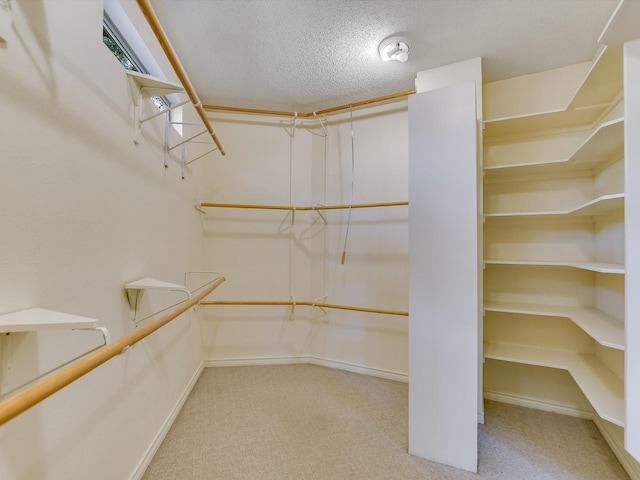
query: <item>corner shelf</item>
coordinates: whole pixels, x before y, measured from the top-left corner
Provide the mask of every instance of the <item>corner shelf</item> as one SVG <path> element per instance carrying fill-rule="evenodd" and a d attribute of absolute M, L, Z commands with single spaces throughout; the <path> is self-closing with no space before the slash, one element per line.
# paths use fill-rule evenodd
<path fill-rule="evenodd" d="M 625 270 L 624 265 L 600 262 L 576 261 L 541 261 L 519 260 L 484 260 L 485 265 L 523 266 L 562 267 L 568 267 L 608 274 L 624 274 Z"/>
<path fill-rule="evenodd" d="M 598 52 L 582 82 L 566 107 L 551 111 L 535 112 L 528 114 L 501 118 L 487 119 L 484 123 L 484 138 L 501 137 L 518 134 L 555 130 L 561 128 L 572 128 L 592 124 L 606 109 L 608 105 L 623 88 L 622 77 L 615 77 L 611 80 L 610 71 L 622 71 L 622 49 L 618 47 L 607 47 Z"/>
<path fill-rule="evenodd" d="M 572 215 L 579 216 L 591 216 L 606 215 L 617 210 L 622 210 L 624 207 L 624 193 L 616 193 L 602 196 L 578 206 L 570 210 L 560 211 L 542 211 L 520 212 L 496 213 L 485 213 L 485 218 L 490 219 L 524 217 L 539 217 L 568 216 Z"/>
<path fill-rule="evenodd" d="M 566 370 L 568 371 L 600 417 L 624 428 L 624 390 L 623 381 L 617 377 L 594 355 L 504 343 L 484 343 L 484 354 L 485 358 Z"/>
<path fill-rule="evenodd" d="M 617 155 L 622 156 L 624 137 L 624 118 L 621 117 L 601 124 L 590 134 L 571 156 L 565 159 L 518 164 L 496 165 L 484 166 L 484 173 L 489 178 L 500 178 L 504 176 L 517 174 L 524 175 L 535 175 L 555 173 L 569 170 L 573 171 L 590 170 L 598 164 L 609 160 Z"/>
<path fill-rule="evenodd" d="M 135 321 L 137 312 L 137 304 L 139 293 L 148 290 L 164 290 L 185 292 L 190 300 L 191 296 L 191 292 L 183 285 L 175 284 L 146 277 L 139 280 L 125 284 L 125 289 L 131 312 L 131 319 Z"/>
<path fill-rule="evenodd" d="M 485 302 L 484 311 L 511 313 L 568 318 L 601 345 L 619 350 L 624 350 L 625 335 L 623 323 L 608 315 L 594 308 L 576 307 L 523 303 L 497 302 Z"/>

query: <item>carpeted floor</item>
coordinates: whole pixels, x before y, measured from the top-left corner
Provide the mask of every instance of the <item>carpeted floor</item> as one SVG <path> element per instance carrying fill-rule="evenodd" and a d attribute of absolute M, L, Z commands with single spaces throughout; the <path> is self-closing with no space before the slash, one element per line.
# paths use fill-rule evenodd
<path fill-rule="evenodd" d="M 142 480 L 287 480 L 362 480 L 489 479 L 493 480 L 554 479 L 614 480 L 628 477 L 592 422 L 571 417 L 493 402 L 486 402 L 486 425 L 479 425 L 479 474 L 473 474 L 411 456 L 407 452 L 407 384 L 311 365 L 286 365 L 282 366 L 233 367 L 205 369 Z"/>

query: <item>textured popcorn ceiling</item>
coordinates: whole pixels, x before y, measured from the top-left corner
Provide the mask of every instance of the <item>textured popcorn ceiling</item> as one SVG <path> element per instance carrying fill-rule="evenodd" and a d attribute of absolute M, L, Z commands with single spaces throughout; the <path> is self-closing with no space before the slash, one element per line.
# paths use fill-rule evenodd
<path fill-rule="evenodd" d="M 238 0 L 152 0 L 152 5 L 203 103 L 230 106 L 308 112 L 414 88 L 415 74 L 420 71 L 479 56 L 483 57 L 483 74 L 485 82 L 541 71 L 590 60 L 598 48 L 597 40 L 619 0 Z M 389 35 L 405 35 L 412 42 L 408 63 L 382 62 L 378 54 L 378 44 Z"/>

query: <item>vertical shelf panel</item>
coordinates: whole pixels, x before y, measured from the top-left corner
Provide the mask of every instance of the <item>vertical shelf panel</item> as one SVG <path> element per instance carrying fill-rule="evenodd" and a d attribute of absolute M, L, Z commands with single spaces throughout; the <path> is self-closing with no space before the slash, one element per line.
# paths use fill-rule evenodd
<path fill-rule="evenodd" d="M 625 449 L 640 462 L 640 295 L 640 229 L 640 138 L 637 131 L 640 124 L 640 46 L 640 39 L 624 44 L 624 81 L 625 89 L 624 96 L 625 118 L 625 191 L 628 208 L 625 209 L 625 258 L 626 266 L 625 289 L 626 342 L 625 351 L 625 396 L 626 410 Z"/>
<path fill-rule="evenodd" d="M 468 83 L 417 94 L 409 98 L 410 215 L 409 236 L 411 263 L 410 267 L 409 324 L 409 451 L 418 456 L 471 471 L 477 471 L 478 320 L 478 250 L 476 94 L 474 83 Z"/>

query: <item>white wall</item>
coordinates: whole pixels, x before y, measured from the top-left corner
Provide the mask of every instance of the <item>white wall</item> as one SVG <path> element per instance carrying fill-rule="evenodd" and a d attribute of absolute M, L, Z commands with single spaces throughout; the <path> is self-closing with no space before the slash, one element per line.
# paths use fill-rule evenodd
<path fill-rule="evenodd" d="M 139 146 L 132 143 L 132 107 L 123 68 L 101 42 L 102 1 L 12 1 L 12 29 L 2 34 L 7 42 L 0 47 L 0 124 L 2 131 L 0 151 L 0 314 L 36 306 L 96 318 L 116 339 L 134 330 L 122 285 L 145 275 L 180 284 L 185 271 L 202 269 L 202 226 L 193 205 L 200 181 L 196 166 L 183 182 L 175 158 L 165 172 L 161 147 L 162 120 L 147 123 Z M 0 479 L 123 479 L 131 476 L 201 364 L 202 353 L 196 321 L 190 313 L 0 428 Z M 12 369 L 1 381 L 9 388 L 71 356 L 82 347 L 98 345 L 98 334 L 79 332 L 12 334 L 9 341 L 13 352 L 3 370 Z M 141 302 L 141 315 L 166 306 L 182 297 L 171 294 L 146 293 Z M 135 23 L 143 29 L 146 24 L 132 2 Z"/>
<path fill-rule="evenodd" d="M 326 227 L 316 212 L 296 211 L 295 225 L 291 228 L 289 211 L 208 209 L 204 218 L 207 268 L 223 271 L 228 280 L 219 297 L 226 300 L 288 300 L 292 293 L 297 300 L 309 301 L 327 294 L 327 303 L 407 311 L 408 285 L 407 206 L 353 210 L 345 264 L 341 265 L 348 211 L 328 211 Z M 295 205 L 349 204 L 351 184 L 351 124 L 348 112 L 326 118 L 327 137 L 315 119 L 298 119 L 294 141 L 290 143 L 291 118 L 212 113 L 219 135 L 229 144 L 227 158 L 209 165 L 213 181 L 202 200 L 213 202 L 289 205 L 292 185 Z M 407 317 L 336 310 L 322 311 L 308 307 L 296 307 L 293 318 L 287 306 L 204 306 L 203 340 L 210 365 L 302 361 L 329 362 L 333 365 L 398 378 L 407 378 Z M 406 101 L 353 111 L 355 176 L 353 203 L 407 201 L 407 120 Z M 291 158 L 293 162 L 293 183 L 290 174 Z"/>

